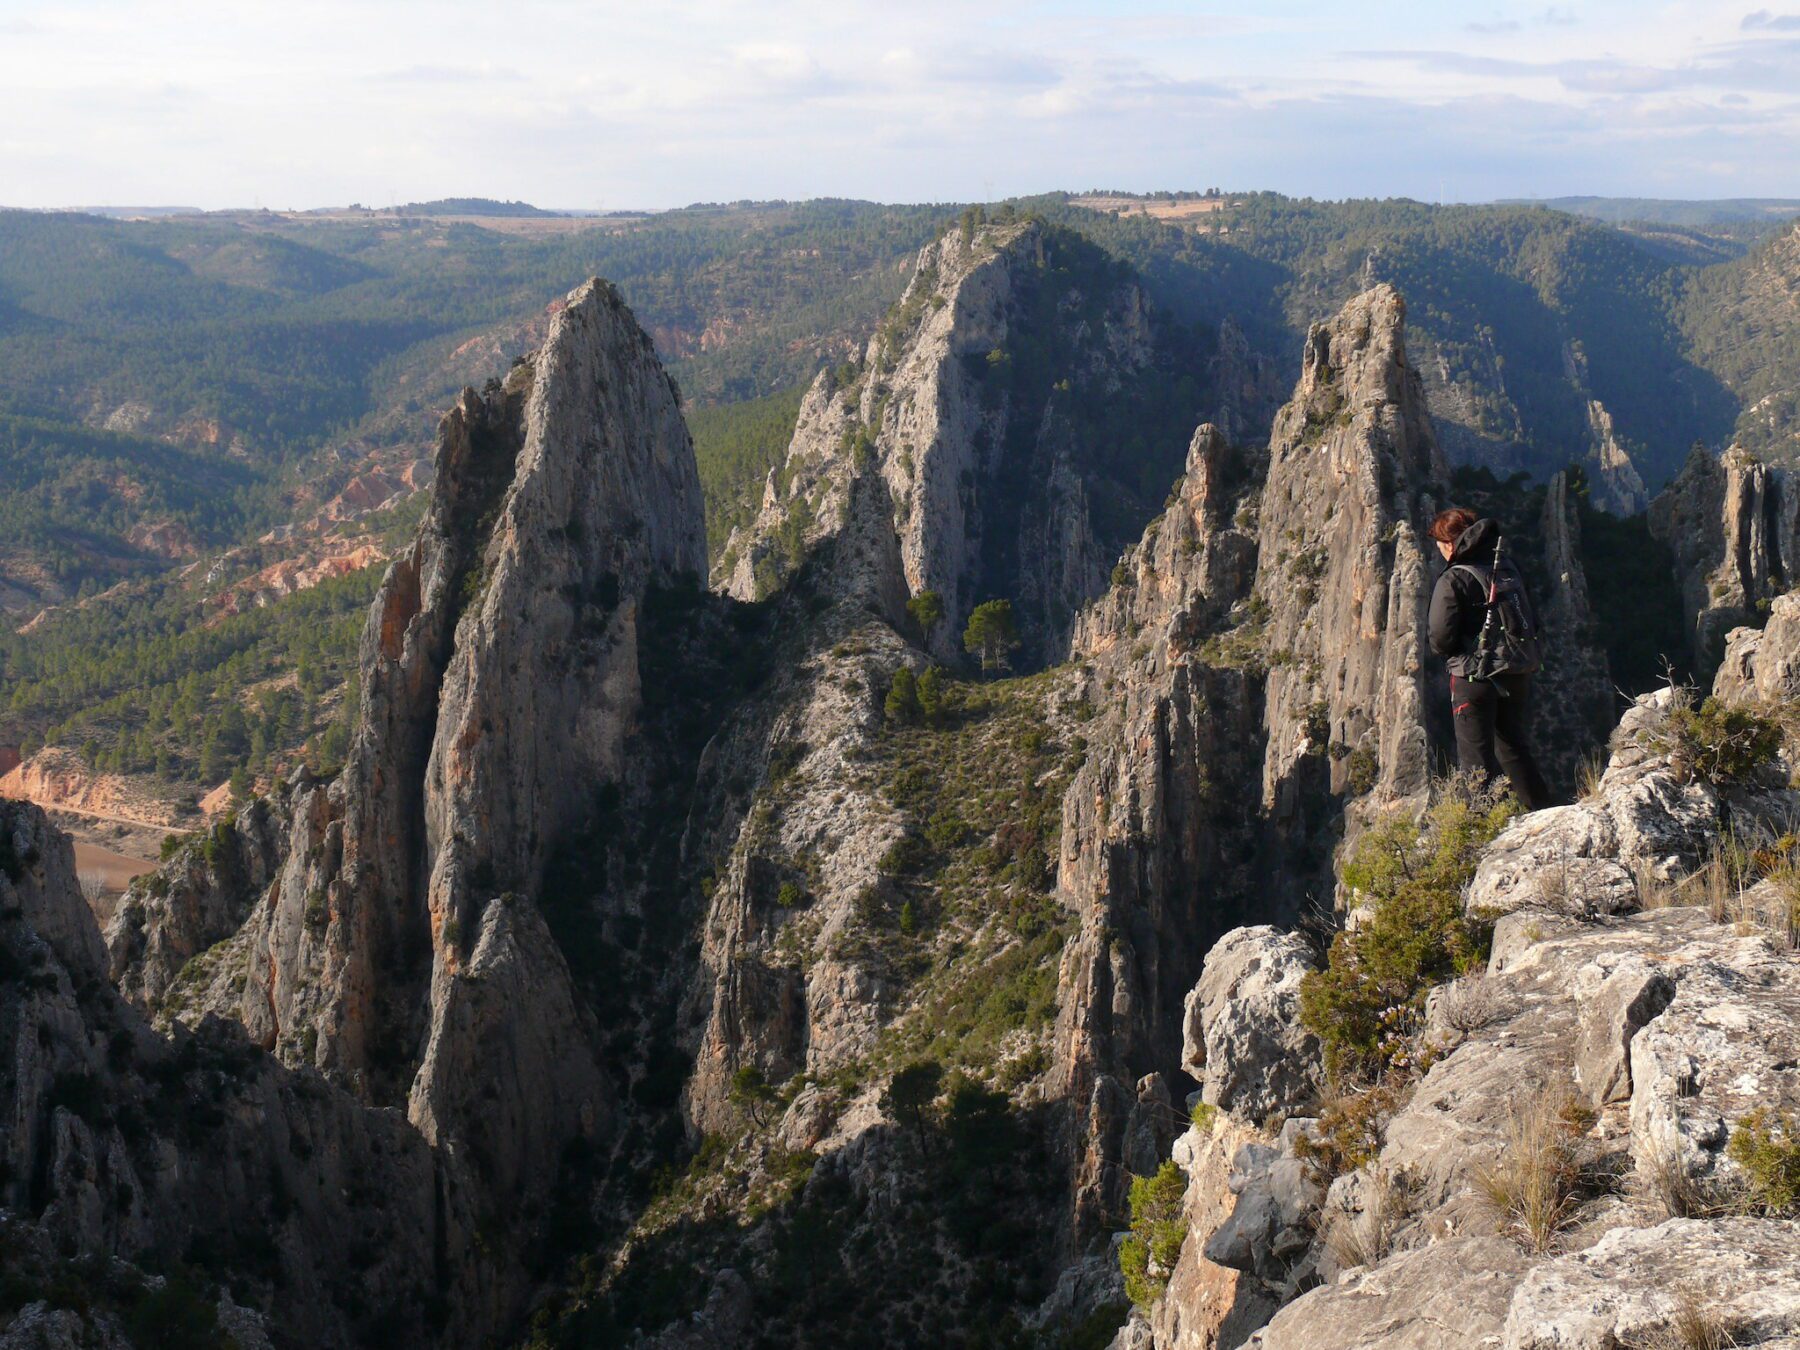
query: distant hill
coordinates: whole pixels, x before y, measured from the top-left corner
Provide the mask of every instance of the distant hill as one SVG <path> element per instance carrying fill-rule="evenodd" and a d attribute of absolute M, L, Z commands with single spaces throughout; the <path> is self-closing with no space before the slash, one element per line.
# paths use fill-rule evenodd
<path fill-rule="evenodd" d="M 447 198 L 423 202 L 410 203 L 389 209 L 394 214 L 432 216 L 477 216 L 542 218 L 557 216 L 561 213 L 537 207 L 522 201 L 501 201 L 484 198 Z"/>
<path fill-rule="evenodd" d="M 1752 198 L 1692 200 L 1621 197 L 1573 196 L 1548 199 L 1511 199 L 1496 204 L 1538 206 L 1615 224 L 1641 222 L 1688 227 L 1754 222 L 1774 223 L 1800 214 L 1800 199 L 1762 199 Z"/>

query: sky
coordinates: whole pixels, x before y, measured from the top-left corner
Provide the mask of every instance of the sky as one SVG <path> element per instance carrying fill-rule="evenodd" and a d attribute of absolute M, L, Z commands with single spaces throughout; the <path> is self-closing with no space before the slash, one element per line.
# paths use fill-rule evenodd
<path fill-rule="evenodd" d="M 1313 197 L 1398 196 L 1445 202 L 1583 194 L 1681 197 L 1800 196 L 1800 0 L 1775 8 L 1701 0 L 1574 0 L 1569 4 L 1276 2 L 1257 5 L 999 0 L 307 0 L 0 0 L 0 205 L 40 207 L 111 204 L 294 208 L 482 195 L 566 208 L 672 207 L 697 201 L 842 196 L 892 201 L 986 200 L 1056 189 L 1269 189 Z"/>

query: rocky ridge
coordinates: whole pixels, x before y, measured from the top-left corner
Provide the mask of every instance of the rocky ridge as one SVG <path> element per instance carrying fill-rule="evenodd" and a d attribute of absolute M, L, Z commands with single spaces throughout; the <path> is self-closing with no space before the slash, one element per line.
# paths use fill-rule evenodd
<path fill-rule="evenodd" d="M 729 540 L 714 578 L 729 594 L 746 601 L 770 594 L 819 541 L 847 528 L 857 501 L 877 517 L 862 528 L 891 530 L 897 542 L 898 575 L 841 577 L 889 606 L 929 590 L 942 597 L 946 620 L 923 638 L 939 660 L 959 660 L 958 637 L 973 606 L 996 596 L 1011 597 L 1020 615 L 1027 665 L 1058 661 L 1076 610 L 1106 587 L 1105 560 L 1122 544 L 1120 503 L 1161 489 L 1152 467 L 1175 446 L 1114 444 L 1102 413 L 1110 407 L 1128 424 L 1153 416 L 1135 400 L 1142 377 L 1168 360 L 1144 295 L 1132 275 L 1075 234 L 1032 220 L 952 230 L 922 251 L 907 291 L 857 363 L 821 373 L 807 391 L 785 463 L 770 472 L 758 517 Z"/>
<path fill-rule="evenodd" d="M 1465 894 L 1470 911 L 1499 916 L 1487 968 L 1432 993 L 1421 1035 L 1429 1065 L 1385 1118 L 1372 1157 L 1332 1179 L 1306 1160 L 1315 1096 L 1294 1069 L 1307 1058 L 1291 1002 L 1222 998 L 1223 971 L 1309 960 L 1273 929 L 1241 929 L 1215 947 L 1189 1016 L 1205 1036 L 1207 1100 L 1225 1108 L 1184 1135 L 1173 1155 L 1187 1172 L 1189 1231 L 1162 1302 L 1134 1321 L 1119 1343 L 1153 1347 L 1484 1346 L 1512 1349 L 1662 1344 L 1679 1326 L 1706 1325 L 1743 1343 L 1776 1344 L 1800 1331 L 1800 1221 L 1743 1208 L 1744 1166 L 1728 1143 L 1757 1108 L 1791 1115 L 1800 1105 L 1800 959 L 1794 948 L 1791 839 L 1783 836 L 1800 800 L 1787 784 L 1795 751 L 1723 788 L 1698 777 L 1671 750 L 1681 704 L 1667 691 L 1638 701 L 1614 736 L 1612 759 L 1589 799 L 1521 817 L 1488 847 Z M 1730 636 L 1739 663 L 1719 676 L 1718 694 L 1776 710 L 1796 653 L 1786 602 L 1778 601 L 1779 624 Z M 1527 1229 L 1496 1201 L 1543 1130 L 1583 1169 L 1545 1231 Z M 1718 855 L 1727 837 L 1766 860 L 1738 868 Z M 1271 1109 L 1288 1120 L 1276 1136 L 1258 1132 Z M 1219 1090 L 1226 1081 L 1254 1085 L 1241 1099 Z"/>
<path fill-rule="evenodd" d="M 1675 480 L 1649 505 L 1650 532 L 1675 552 L 1675 579 L 1681 592 L 1696 672 L 1709 680 L 1723 655 L 1725 638 L 1736 627 L 1761 624 L 1771 600 L 1791 586 L 1800 558 L 1800 496 L 1789 470 L 1764 464 L 1735 446 L 1719 456 L 1697 447 Z"/>
<path fill-rule="evenodd" d="M 1088 735 L 1090 751 L 1065 800 L 1059 889 L 1082 926 L 1063 955 L 1055 1075 L 1076 1116 L 1070 1138 L 1077 1178 L 1073 1232 L 1082 1233 L 1120 1211 L 1129 1174 L 1111 1165 L 1143 1098 L 1181 1065 L 1182 1006 L 1212 939 L 1248 917 L 1293 922 L 1306 902 L 1330 897 L 1329 857 L 1345 817 L 1422 794 L 1443 741 L 1426 714 L 1428 574 L 1417 542 L 1442 491 L 1442 466 L 1404 345 L 1404 304 L 1385 285 L 1359 296 L 1311 332 L 1295 396 L 1278 415 L 1268 458 L 1232 450 L 1211 426 L 1196 433 L 1186 473 L 1164 513 L 1120 562 L 1114 588 L 1077 622 L 1072 651 L 1088 673 L 1089 700 L 1105 710 Z M 1230 787 L 1258 783 L 1254 797 Z"/>
<path fill-rule="evenodd" d="M 1182 1071 L 1194 1073 L 1221 1124 L 1179 1145 L 1192 1167 L 1252 1198 L 1191 1192 L 1192 1222 L 1230 1229 L 1243 1269 L 1186 1257 L 1176 1283 L 1209 1301 L 1163 1320 L 1198 1329 L 1219 1300 L 1246 1334 L 1297 1288 L 1266 1263 L 1312 1243 L 1305 1213 L 1275 1201 L 1269 1177 L 1297 1170 L 1291 1151 L 1256 1135 L 1262 1116 L 1313 1091 L 1310 1071 L 1265 1081 L 1236 1068 L 1245 1055 L 1311 1053 L 1288 1029 L 1300 953 L 1212 968 L 1207 992 L 1188 999 L 1213 938 L 1254 919 L 1290 923 L 1333 888 L 1328 859 L 1341 833 L 1422 797 L 1442 736 L 1427 714 L 1422 525 L 1445 491 L 1393 290 L 1372 289 L 1310 334 L 1303 373 L 1267 456 L 1202 425 L 1162 513 L 1113 570 L 1032 590 L 1034 662 L 1055 646 L 1052 593 L 1069 602 L 1072 664 L 1031 677 L 949 685 L 933 709 L 896 695 L 950 656 L 960 619 L 921 634 L 903 602 L 944 584 L 963 606 L 1047 540 L 1079 562 L 1104 534 L 1069 392 L 1015 373 L 1044 355 L 1009 326 L 1045 298 L 1068 324 L 1045 370 L 1104 399 L 1144 371 L 1143 316 L 1121 274 L 1097 292 L 1069 282 L 1059 238 L 1030 223 L 943 237 L 934 256 L 955 300 L 919 280 L 848 385 L 815 385 L 786 488 L 776 475 L 778 583 L 757 603 L 697 591 L 700 506 L 672 388 L 615 294 L 587 286 L 554 319 L 545 348 L 445 418 L 432 507 L 373 604 L 362 650 L 363 706 L 346 769 L 330 784 L 298 775 L 270 807 L 173 859 L 108 935 L 120 984 L 158 1014 L 166 1043 L 232 1039 L 247 1081 L 313 1084 L 354 1121 L 383 1120 L 407 1161 L 391 1209 L 430 1237 L 435 1316 L 472 1341 L 509 1326 L 534 1290 L 541 1322 L 579 1341 L 668 1327 L 667 1345 L 794 1331 L 816 1298 L 848 1299 L 882 1335 L 913 1336 L 922 1298 L 1058 1335 L 1113 1296 L 1103 1235 L 1120 1217 L 1129 1176 L 1154 1171 L 1175 1141 Z M 1021 465 L 1075 504 L 987 529 Z M 1566 616 L 1581 627 L 1579 555 L 1565 501 L 1554 508 Z M 919 514 L 947 481 L 975 510 Z M 936 1064 L 929 1096 L 908 1101 L 903 1075 Z M 324 1301 L 324 1340 L 361 1323 Z M 795 482 L 819 508 L 789 530 Z M 666 1271 L 705 1271 L 671 1302 Z M 1746 680 L 1782 664 L 1744 651 Z M 581 1252 L 571 1272 L 526 1269 Z"/>
<path fill-rule="evenodd" d="M 442 423 L 433 500 L 412 547 L 392 564 L 373 605 L 361 650 L 362 704 L 345 769 L 331 784 L 296 777 L 281 808 L 292 832 L 279 848 L 267 837 L 284 823 L 256 807 L 176 858 L 121 910 L 111 956 L 131 996 L 209 1028 L 230 1016 L 273 1061 L 240 1042 L 250 1076 L 269 1082 L 330 1080 L 332 1096 L 379 1120 L 419 1169 L 394 1175 L 391 1217 L 420 1206 L 418 1270 L 456 1281 L 456 1336 L 476 1342 L 511 1322 L 569 1147 L 604 1138 L 609 1102 L 590 1015 L 575 1000 L 566 963 L 537 904 L 544 866 L 558 838 L 586 809 L 572 781 L 599 793 L 626 774 L 626 745 L 640 702 L 637 632 L 647 591 L 697 576 L 704 562 L 698 482 L 674 387 L 615 291 L 596 281 L 571 294 L 539 352 L 479 394 L 468 389 Z"/>
<path fill-rule="evenodd" d="M 265 1308 L 283 1332 L 319 1345 L 348 1346 L 376 1337 L 407 1345 L 428 1345 L 471 1313 L 443 1245 L 471 1216 L 441 1190 L 432 1152 L 397 1113 L 368 1107 L 309 1071 L 287 1071 L 249 1044 L 235 1025 L 210 1018 L 196 1029 L 159 1033 L 107 983 L 106 948 L 75 882 L 72 846 L 33 805 L 0 800 L 0 1033 L 6 1047 L 0 1081 L 6 1124 L 0 1128 L 0 1207 L 15 1214 L 4 1237 L 9 1273 L 28 1280 L 33 1250 L 158 1267 L 183 1259 L 222 1278 L 221 1310 L 235 1299 Z M 9 1345 L 85 1344 L 108 1325 L 40 1304 L 26 1308 L 5 1334 Z M 254 1344 L 261 1319 L 246 1313 L 242 1344 Z M 90 1266 L 82 1281 L 97 1305 L 102 1293 Z M 33 1324 L 70 1339 L 31 1340 Z"/>

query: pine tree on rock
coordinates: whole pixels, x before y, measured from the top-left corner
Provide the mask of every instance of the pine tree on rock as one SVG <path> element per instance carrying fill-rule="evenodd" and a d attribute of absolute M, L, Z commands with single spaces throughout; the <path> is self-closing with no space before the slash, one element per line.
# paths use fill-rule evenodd
<path fill-rule="evenodd" d="M 1007 668 L 1009 653 L 1021 644 L 1011 601 L 997 598 L 978 605 L 971 615 L 964 634 L 964 650 L 979 657 L 983 672 Z"/>

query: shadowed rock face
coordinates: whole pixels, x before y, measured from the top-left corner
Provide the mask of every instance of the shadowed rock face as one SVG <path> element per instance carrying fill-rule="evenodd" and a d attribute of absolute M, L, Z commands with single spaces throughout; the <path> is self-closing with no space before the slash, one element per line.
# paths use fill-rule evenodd
<path fill-rule="evenodd" d="M 106 982 L 106 950 L 76 883 L 71 842 L 34 805 L 0 800 L 0 1035 L 0 1204 L 26 1232 L 8 1234 L 7 1262 L 19 1256 L 14 1238 L 58 1252 L 161 1266 L 178 1259 L 229 1285 L 241 1301 L 268 1308 L 271 1323 L 294 1342 L 325 1346 L 475 1344 L 494 1326 L 483 1306 L 483 1278 L 468 1252 L 469 1212 L 440 1183 L 430 1147 L 396 1113 L 369 1107 L 308 1071 L 290 1071 L 248 1044 L 237 1025 L 215 1019 L 162 1036 Z M 13 1341 L 30 1321 L 21 1318 L 2 1339 Z M 82 1281 L 97 1300 L 105 1280 Z M 95 1343 L 75 1336 L 43 1344 Z"/>
<path fill-rule="evenodd" d="M 739 600 L 771 594 L 819 541 L 845 530 L 862 512 L 876 512 L 897 546 L 874 572 L 839 564 L 838 590 L 868 596 L 898 625 L 904 599 L 930 589 L 943 597 L 946 618 L 926 640 L 938 660 L 960 660 L 959 638 L 971 609 L 992 597 L 1012 599 L 1021 621 L 1024 666 L 1060 660 L 1075 613 L 1105 588 L 1107 560 L 1127 541 L 1120 522 L 1136 513 L 1120 506 L 1160 495 L 1180 441 L 1162 445 L 1133 389 L 1166 355 L 1136 279 L 1076 235 L 1032 222 L 949 233 L 922 251 L 909 289 L 858 365 L 821 373 L 805 397 L 785 463 L 769 476 L 758 518 L 731 536 L 714 580 Z M 1172 382 L 1192 371 L 1155 370 L 1154 378 Z M 856 482 L 878 478 L 879 493 L 855 490 Z M 1162 477 L 1153 470 L 1160 455 L 1169 455 Z"/>
<path fill-rule="evenodd" d="M 1332 322 L 1314 325 L 1293 399 L 1278 415 L 1268 458 L 1229 449 L 1213 427 L 1201 428 L 1169 507 L 1122 562 L 1119 583 L 1076 622 L 1072 655 L 1091 666 L 1089 697 L 1101 711 L 1088 735 L 1089 753 L 1064 802 L 1060 890 L 1083 924 L 1063 956 L 1055 1075 L 1072 1108 L 1077 1234 L 1119 1212 L 1126 1177 L 1112 1164 L 1134 1107 L 1128 1084 L 1181 1064 L 1182 1005 L 1212 941 L 1239 922 L 1292 922 L 1307 897 L 1330 896 L 1329 857 L 1349 804 L 1364 812 L 1423 792 L 1433 763 L 1425 621 L 1430 579 L 1418 541 L 1441 492 L 1442 466 L 1403 342 L 1404 305 L 1385 285 L 1353 299 Z"/>
<path fill-rule="evenodd" d="M 1652 534 L 1673 549 L 1697 676 L 1709 680 L 1723 657 L 1726 633 L 1740 625 L 1761 625 L 1769 601 L 1789 587 L 1800 564 L 1800 495 L 1788 471 L 1768 466 L 1735 446 L 1720 457 L 1697 448 L 1677 478 L 1650 504 L 1649 521 Z"/>

